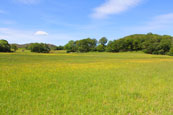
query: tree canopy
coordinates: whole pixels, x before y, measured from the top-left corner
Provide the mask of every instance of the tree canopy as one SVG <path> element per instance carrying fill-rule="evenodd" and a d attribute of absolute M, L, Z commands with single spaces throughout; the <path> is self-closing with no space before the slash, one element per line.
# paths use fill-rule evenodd
<path fill-rule="evenodd" d="M 138 34 L 127 36 L 123 38 L 117 40 L 111 41 L 108 43 L 107 47 L 107 51 L 111 52 L 134 51 L 144 51 L 145 53 L 152 54 L 164 54 L 162 55 L 168 54 L 171 48 L 171 42 L 173 39 L 173 37 L 172 36 L 164 35 L 163 36 L 155 34 L 150 33 L 148 34 Z"/>
<path fill-rule="evenodd" d="M 12 48 L 15 52 L 18 48 L 16 44 L 15 44 L 11 44 L 11 50 Z"/>
<path fill-rule="evenodd" d="M 107 42 L 108 41 L 106 37 L 102 37 L 99 41 L 100 44 L 104 46 L 105 46 L 105 45 Z"/>
<path fill-rule="evenodd" d="M 172 36 L 164 35 L 160 35 L 149 33 L 147 34 L 136 34 L 128 36 L 115 40 L 107 42 L 108 41 L 106 37 L 102 37 L 99 41 L 98 43 L 96 39 L 92 39 L 90 38 L 74 41 L 69 41 L 65 46 L 65 50 L 66 48 L 67 52 L 84 52 L 95 51 L 102 52 L 106 50 L 106 51 L 111 52 L 117 52 L 136 51 L 142 51 L 149 54 L 163 54 L 161 55 L 171 54 L 173 47 L 173 38 Z"/>
<path fill-rule="evenodd" d="M 44 53 L 49 53 L 50 51 L 50 49 L 48 45 L 43 43 L 31 43 L 28 47 L 29 50 L 31 50 L 31 52 Z"/>
<path fill-rule="evenodd" d="M 68 42 L 65 46 L 65 48 L 67 51 L 68 52 L 83 52 L 96 51 L 97 40 L 95 39 L 88 38 L 84 39 L 75 41 L 72 40 Z"/>
<path fill-rule="evenodd" d="M 58 46 L 57 45 L 56 50 L 64 50 L 64 46 L 60 46 L 62 45 Z"/>
<path fill-rule="evenodd" d="M 104 51 L 111 52 L 117 52 L 136 51 L 142 51 L 149 54 L 154 54 L 169 55 L 173 56 L 173 37 L 168 35 L 161 35 L 149 33 L 147 34 L 137 34 L 126 36 L 122 38 L 111 41 L 108 42 L 107 38 L 105 37 L 103 37 L 98 41 L 95 39 L 88 38 L 74 41 L 72 40 L 71 40 L 64 46 L 56 46 L 51 44 L 37 43 L 33 43 L 25 45 L 27 49 L 31 50 L 31 52 L 45 53 L 49 53 L 51 49 L 54 50 L 62 50 L 64 49 L 68 51 L 66 52 L 89 52 L 93 51 L 104 52 Z M 0 52 L 9 52 L 10 50 L 10 46 L 7 40 L 0 40 Z M 15 50 L 13 51 L 17 50 L 17 49 L 16 45 L 13 45 L 12 43 L 11 48 Z"/>
<path fill-rule="evenodd" d="M 0 52 L 10 52 L 11 50 L 10 51 L 11 48 L 9 43 L 7 42 L 9 41 L 4 40 L 0 40 Z"/>

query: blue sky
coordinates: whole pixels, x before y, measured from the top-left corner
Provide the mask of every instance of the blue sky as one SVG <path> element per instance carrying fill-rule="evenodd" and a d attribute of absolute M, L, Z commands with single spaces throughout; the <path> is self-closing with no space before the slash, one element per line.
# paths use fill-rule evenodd
<path fill-rule="evenodd" d="M 5 39 L 12 43 L 21 43 L 19 44 L 34 42 L 39 42 L 50 43 L 58 45 L 62 45 L 66 44 L 70 40 L 76 40 L 85 38 L 89 37 L 98 39 L 105 36 L 110 40 L 118 39 L 127 35 L 134 34 L 141 34 L 151 32 L 158 34 L 166 34 L 173 35 L 173 0 L 0 0 L 0 39 Z"/>

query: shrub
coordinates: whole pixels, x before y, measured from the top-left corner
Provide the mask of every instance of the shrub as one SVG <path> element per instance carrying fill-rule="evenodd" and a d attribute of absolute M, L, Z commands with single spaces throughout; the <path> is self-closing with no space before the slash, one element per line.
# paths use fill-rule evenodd
<path fill-rule="evenodd" d="M 11 44 L 11 50 L 12 48 L 15 52 L 18 48 L 16 44 L 15 44 Z"/>
<path fill-rule="evenodd" d="M 171 48 L 169 52 L 169 55 L 172 56 L 173 56 L 173 48 Z"/>
<path fill-rule="evenodd" d="M 43 43 L 33 43 L 29 45 L 28 49 L 32 50 L 31 51 L 31 52 L 44 53 L 49 53 L 50 51 L 50 49 L 48 45 Z"/>
<path fill-rule="evenodd" d="M 65 49 L 67 50 L 67 53 L 74 52 L 76 51 L 76 45 L 75 41 L 72 40 L 70 41 L 65 45 Z"/>
<path fill-rule="evenodd" d="M 56 50 L 64 50 L 64 46 L 58 46 L 57 45 Z"/>
<path fill-rule="evenodd" d="M 98 52 L 104 52 L 105 50 L 105 46 L 101 44 L 97 46 L 96 49 Z"/>

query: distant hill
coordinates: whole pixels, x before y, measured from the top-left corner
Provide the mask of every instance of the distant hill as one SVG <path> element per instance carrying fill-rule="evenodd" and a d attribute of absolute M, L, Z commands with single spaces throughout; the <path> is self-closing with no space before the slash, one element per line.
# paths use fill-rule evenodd
<path fill-rule="evenodd" d="M 29 44 L 14 44 L 17 45 L 18 48 L 25 48 L 31 44 L 32 43 L 27 43 Z M 50 47 L 49 48 L 53 49 L 54 48 L 58 46 L 51 44 L 46 44 Z"/>

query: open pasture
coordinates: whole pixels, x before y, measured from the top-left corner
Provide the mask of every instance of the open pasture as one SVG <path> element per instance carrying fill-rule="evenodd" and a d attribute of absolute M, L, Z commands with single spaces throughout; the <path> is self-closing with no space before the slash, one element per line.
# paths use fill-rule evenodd
<path fill-rule="evenodd" d="M 173 57 L 157 55 L 150 55 L 139 52 L 117 53 L 75 53 L 55 52 L 48 54 L 42 54 L 18 51 L 17 53 L 0 53 L 0 114 L 26 114 L 30 115 L 37 114 L 92 114 L 99 114 L 97 115 L 106 114 L 135 115 L 139 114 L 165 115 L 169 115 L 173 114 Z"/>

